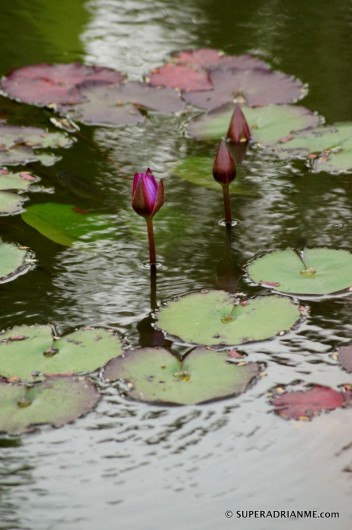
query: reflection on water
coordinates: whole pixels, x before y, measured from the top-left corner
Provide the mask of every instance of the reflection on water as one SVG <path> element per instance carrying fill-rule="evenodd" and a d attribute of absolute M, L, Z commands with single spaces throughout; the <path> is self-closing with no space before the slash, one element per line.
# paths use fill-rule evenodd
<path fill-rule="evenodd" d="M 104 396 L 95 411 L 63 429 L 42 428 L 40 434 L 0 440 L 0 529 L 66 530 L 167 529 L 207 530 L 237 528 L 246 530 L 350 528 L 351 422 L 352 410 L 337 410 L 308 422 L 285 422 L 273 414 L 267 397 L 273 387 L 298 381 L 336 386 L 350 381 L 350 375 L 339 368 L 332 355 L 338 344 L 351 342 L 351 297 L 306 303 L 311 310 L 300 326 L 283 337 L 243 347 L 249 361 L 261 362 L 266 368 L 256 384 L 238 398 L 198 407 L 161 407 L 132 402 L 120 396 L 118 385 L 107 385 L 95 376 Z M 242 266 L 258 252 L 295 245 L 303 236 L 310 246 L 349 247 L 351 226 L 351 176 L 314 175 L 300 162 L 279 161 L 270 155 L 249 151 L 239 170 L 238 179 L 251 186 L 252 196 L 231 194 L 233 216 L 240 221 L 229 236 L 217 222 L 222 216 L 222 193 L 194 185 L 175 176 L 173 169 L 179 160 L 190 155 L 213 156 L 216 146 L 210 143 L 196 144 L 184 134 L 186 118 L 153 116 L 144 124 L 123 129 L 81 128 L 83 136 L 56 167 L 41 169 L 42 184 L 56 190 L 51 199 L 104 215 L 100 238 L 63 247 L 47 240 L 17 218 L 1 218 L 2 237 L 32 246 L 39 261 L 35 271 L 1 287 L 1 328 L 21 322 L 57 322 L 61 332 L 83 324 L 111 326 L 121 332 L 131 346 L 161 344 L 178 352 L 185 347 L 165 339 L 153 325 L 156 306 L 177 295 L 205 288 L 221 288 L 253 295 L 266 292 L 243 281 Z M 8 32 L 1 55 L 5 69 L 29 62 L 63 62 L 74 58 L 116 67 L 135 79 L 162 63 L 171 51 L 196 46 L 218 46 L 232 53 L 254 51 L 275 65 L 309 82 L 312 94 L 302 102 L 323 114 L 329 111 L 331 120 L 351 117 L 350 85 L 351 7 L 347 1 L 322 6 L 318 1 L 289 3 L 255 0 L 247 5 L 233 0 L 187 2 L 181 6 L 168 0 L 93 0 L 75 5 L 76 37 L 70 23 L 70 41 L 64 44 L 66 4 L 58 20 L 52 46 L 46 46 L 54 15 L 46 27 L 45 2 L 15 0 L 13 9 L 5 7 L 6 28 L 38 16 L 35 27 L 29 23 L 20 35 L 20 49 L 16 32 Z M 154 220 L 157 252 L 160 263 L 154 287 L 143 264 L 148 255 L 145 223 L 130 208 L 132 174 L 149 166 L 165 181 L 167 201 Z M 339 522 L 308 519 L 294 522 L 279 520 L 226 520 L 223 512 L 248 509 L 340 511 Z M 27 108 L 22 114 L 49 123 L 44 111 Z M 18 120 L 20 106 L 0 102 L 0 114 L 15 109 Z M 38 192 L 32 202 L 48 201 Z"/>

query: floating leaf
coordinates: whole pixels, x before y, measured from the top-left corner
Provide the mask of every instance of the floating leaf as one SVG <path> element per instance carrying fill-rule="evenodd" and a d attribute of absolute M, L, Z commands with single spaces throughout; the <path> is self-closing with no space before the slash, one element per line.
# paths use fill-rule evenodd
<path fill-rule="evenodd" d="M 266 296 L 249 299 L 245 305 L 233 296 L 223 291 L 206 291 L 187 295 L 169 303 L 166 307 L 161 308 L 158 314 L 158 327 L 170 334 L 178 337 L 186 342 L 205 345 L 232 345 L 268 339 L 282 332 L 289 330 L 299 319 L 301 315 L 297 306 L 288 298 L 277 296 Z"/>
<path fill-rule="evenodd" d="M 51 105 L 61 103 L 76 103 L 82 100 L 82 96 L 79 90 L 80 84 L 89 81 L 96 81 L 108 83 L 120 83 L 124 76 L 118 71 L 108 68 L 97 66 L 88 66 L 77 63 L 71 63 L 69 64 L 39 64 L 24 67 L 14 70 L 4 78 L 2 80 L 0 85 L 3 91 L 11 98 L 27 103 L 43 106 Z"/>
<path fill-rule="evenodd" d="M 167 64 L 152 71 L 152 73 L 148 75 L 148 80 L 151 85 L 158 86 L 164 86 L 170 88 L 174 88 L 188 92 L 189 91 L 206 91 L 212 88 L 212 84 L 209 78 L 209 74 L 203 70 L 195 69 L 191 66 L 174 64 Z"/>
<path fill-rule="evenodd" d="M 29 385 L 16 384 L 0 382 L 0 432 L 5 432 L 12 435 L 25 433 L 34 430 L 37 425 L 51 424 L 56 427 L 60 427 L 89 412 L 97 403 L 100 397 L 93 384 L 84 378 L 70 377 L 55 377 L 40 383 Z"/>
<path fill-rule="evenodd" d="M 247 267 L 248 276 L 253 281 L 265 287 L 274 288 L 276 291 L 298 295 L 326 295 L 340 292 L 352 287 L 352 254 L 347 251 L 324 248 L 304 249 L 301 254 L 303 262 L 298 252 L 291 249 L 270 252 L 250 262 Z"/>
<path fill-rule="evenodd" d="M 0 240 L 0 284 L 16 279 L 20 275 L 24 274 L 33 268 L 33 263 L 34 261 L 31 253 L 26 249 L 18 247 L 17 245 L 6 243 Z"/>
<path fill-rule="evenodd" d="M 39 160 L 45 165 L 49 165 L 59 159 L 57 157 L 36 151 L 37 149 L 54 148 L 66 148 L 72 146 L 73 140 L 63 133 L 51 133 L 43 129 L 32 127 L 23 127 L 4 124 L 0 124 L 0 165 L 12 165 L 29 163 Z"/>
<path fill-rule="evenodd" d="M 317 385 L 310 389 L 305 391 L 299 391 L 285 392 L 271 399 L 271 403 L 274 407 L 275 412 L 285 419 L 309 419 L 321 412 L 332 410 L 339 408 L 346 404 L 349 399 L 346 394 L 324 386 Z"/>
<path fill-rule="evenodd" d="M 127 394 L 134 399 L 150 402 L 186 405 L 202 403 L 239 394 L 245 391 L 249 384 L 259 375 L 259 365 L 255 363 L 239 364 L 228 362 L 228 353 L 207 349 L 197 348 L 191 352 L 181 361 L 163 348 L 144 348 L 127 351 L 125 357 L 115 358 L 106 365 L 104 372 L 104 376 L 108 381 L 120 379 L 127 381 Z"/>
<path fill-rule="evenodd" d="M 195 157 L 189 157 L 180 161 L 178 165 L 173 168 L 172 172 L 177 176 L 193 184 L 217 191 L 219 193 L 219 184 L 214 179 L 212 175 L 213 158 L 209 157 L 193 156 Z M 249 185 L 242 182 L 237 178 L 231 185 L 231 193 L 252 196 L 256 196 L 256 192 L 252 191 Z"/>
<path fill-rule="evenodd" d="M 112 358 L 121 354 L 122 348 L 120 339 L 109 330 L 96 328 L 83 328 L 61 338 L 53 337 L 51 326 L 38 325 L 30 326 L 23 325 L 15 327 L 0 335 L 0 376 L 8 378 L 17 378 L 28 381 L 36 380 L 44 374 L 48 375 L 70 373 L 91 372 L 104 365 Z"/>
<path fill-rule="evenodd" d="M 222 68 L 211 71 L 210 78 L 213 89 L 206 91 L 190 91 L 183 93 L 183 98 L 186 102 L 202 109 L 211 110 L 219 107 L 230 102 L 234 102 L 245 103 L 248 107 L 257 106 L 264 106 L 270 104 L 283 104 L 297 101 L 306 95 L 306 90 L 302 82 L 295 78 L 287 75 L 281 72 L 259 68 L 244 70 L 240 70 L 237 68 Z"/>
<path fill-rule="evenodd" d="M 299 131 L 317 126 L 321 120 L 318 115 L 303 107 L 287 105 L 268 105 L 264 107 L 252 108 L 243 107 L 242 109 L 250 128 L 252 137 L 252 141 L 263 146 L 271 146 L 276 144 L 293 132 Z M 188 129 L 189 134 L 199 140 L 219 139 L 225 136 L 234 109 L 233 105 L 227 105 L 219 109 L 194 119 L 189 122 Z"/>
<path fill-rule="evenodd" d="M 338 359 L 344 369 L 349 372 L 352 372 L 352 344 L 350 344 L 346 346 L 342 346 L 338 347 L 337 351 L 338 355 Z"/>
<path fill-rule="evenodd" d="M 172 55 L 171 61 L 177 64 L 185 64 L 207 69 L 232 67 L 243 70 L 246 70 L 255 68 L 270 69 L 270 65 L 256 57 L 244 54 L 244 55 L 229 56 L 225 55 L 220 51 L 213 49 L 195 49 L 193 50 L 189 50 L 178 52 Z"/>
<path fill-rule="evenodd" d="M 0 170 L 0 215 L 12 215 L 20 213 L 22 210 L 22 205 L 26 198 L 8 190 L 17 190 L 21 191 L 29 189 L 32 183 L 37 181 L 39 179 L 28 173 L 24 172 L 18 173 L 12 173 L 7 170 Z"/>
<path fill-rule="evenodd" d="M 75 105 L 58 105 L 57 110 L 63 114 L 67 114 L 69 118 L 78 121 L 91 125 L 101 125 L 120 126 L 129 124 L 133 124 L 144 121 L 144 117 L 139 111 L 139 107 L 162 112 L 178 112 L 184 110 L 185 104 L 181 100 L 178 94 L 175 90 L 164 88 L 158 88 L 137 82 L 131 82 L 120 85 L 113 85 L 89 83 L 82 86 L 80 90 L 83 97 L 83 101 Z"/>
<path fill-rule="evenodd" d="M 101 237 L 106 237 L 106 234 L 113 229 L 108 216 L 86 212 L 72 205 L 60 204 L 50 202 L 30 206 L 22 214 L 23 220 L 43 235 L 54 242 L 65 246 L 69 246 L 81 239 L 87 241 Z"/>

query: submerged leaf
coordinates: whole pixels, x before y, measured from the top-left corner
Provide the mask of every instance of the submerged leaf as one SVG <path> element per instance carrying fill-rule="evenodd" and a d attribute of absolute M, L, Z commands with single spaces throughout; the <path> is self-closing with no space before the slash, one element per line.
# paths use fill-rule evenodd
<path fill-rule="evenodd" d="M 0 432 L 5 432 L 12 435 L 25 433 L 33 430 L 39 425 L 50 424 L 55 427 L 59 427 L 75 420 L 95 407 L 100 397 L 92 382 L 83 378 L 71 377 L 57 377 L 29 386 L 0 382 Z"/>
<path fill-rule="evenodd" d="M 168 303 L 166 307 L 161 308 L 158 314 L 158 327 L 170 334 L 178 337 L 188 343 L 208 345 L 233 345 L 268 339 L 282 332 L 287 331 L 298 322 L 301 316 L 298 307 L 288 298 L 277 296 L 267 296 L 248 299 L 246 304 L 240 304 L 238 299 L 223 291 L 207 291 L 198 293 L 190 294 Z"/>
<path fill-rule="evenodd" d="M 239 394 L 245 391 L 249 384 L 259 375 L 259 365 L 255 363 L 240 364 L 229 363 L 227 353 L 208 349 L 197 348 L 191 352 L 181 361 L 166 350 L 161 348 L 145 348 L 127 351 L 124 357 L 114 359 L 107 364 L 104 371 L 104 377 L 109 381 L 120 379 L 126 381 L 127 395 L 134 399 L 155 403 L 166 403 L 184 405 L 202 403 Z"/>
<path fill-rule="evenodd" d="M 304 249 L 300 257 L 298 252 L 292 249 L 287 249 L 283 251 L 275 251 L 267 253 L 251 261 L 247 266 L 247 272 L 250 280 L 269 288 L 274 287 L 276 291 L 298 295 L 325 295 L 337 293 L 352 287 L 352 254 L 347 251 L 339 249 L 314 248 L 312 249 Z"/>

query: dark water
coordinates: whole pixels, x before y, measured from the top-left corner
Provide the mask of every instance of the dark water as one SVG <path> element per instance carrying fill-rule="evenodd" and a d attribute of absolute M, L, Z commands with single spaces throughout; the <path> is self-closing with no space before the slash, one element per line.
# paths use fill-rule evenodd
<path fill-rule="evenodd" d="M 351 410 L 340 410 L 318 417 L 312 422 L 286 422 L 271 414 L 266 394 L 273 386 L 298 380 L 332 386 L 350 382 L 349 375 L 336 367 L 329 356 L 338 344 L 351 340 L 351 299 L 310 302 L 311 315 L 300 328 L 281 338 L 243 348 L 252 360 L 266 363 L 266 376 L 241 397 L 201 407 L 161 408 L 126 401 L 111 387 L 103 388 L 104 398 L 93 413 L 59 430 L 44 428 L 40 434 L 13 439 L 2 437 L 0 453 L 0 529 L 67 530 L 185 528 L 189 530 L 299 528 L 348 530 L 351 526 Z M 156 221 L 157 248 L 162 266 L 158 272 L 157 298 L 159 302 L 185 292 L 231 284 L 239 279 L 238 288 L 254 295 L 258 291 L 241 281 L 241 266 L 257 252 L 294 245 L 303 236 L 310 246 L 350 247 L 352 175 L 310 174 L 302 162 L 280 162 L 258 152 L 249 153 L 239 175 L 255 192 L 253 197 L 232 195 L 233 216 L 241 221 L 233 233 L 232 253 L 235 264 L 230 275 L 224 276 L 224 229 L 216 223 L 222 216 L 221 194 L 179 180 L 172 172 L 177 160 L 193 153 L 213 155 L 214 144 L 197 145 L 183 134 L 183 118 L 156 117 L 145 125 L 122 129 L 82 128 L 84 138 L 62 154 L 62 160 L 52 167 L 33 166 L 45 188 L 55 189 L 55 196 L 43 192 L 31 193 L 30 204 L 54 200 L 104 214 L 110 226 L 94 244 L 81 243 L 68 248 L 52 243 L 24 223 L 20 217 L 0 217 L 2 239 L 30 246 L 38 259 L 37 269 L 1 287 L 0 329 L 23 323 L 56 322 L 62 333 L 83 324 L 111 326 L 123 333 L 131 345 L 144 344 L 151 309 L 149 273 L 141 266 L 147 257 L 143 223 L 129 225 L 125 212 L 130 208 L 131 175 L 151 165 L 157 177 L 164 177 L 167 190 L 166 214 Z M 15 0 L 1 4 L 0 75 L 27 63 L 80 61 L 118 68 L 135 80 L 162 63 L 171 51 L 195 47 L 216 47 L 228 53 L 253 53 L 268 61 L 272 66 L 302 79 L 310 88 L 302 104 L 324 116 L 328 123 L 352 120 L 352 5 L 345 0 L 327 4 L 316 2 L 253 1 L 249 2 L 196 0 L 180 5 L 170 1 L 114 0 L 75 1 Z M 250 509 L 339 511 L 340 520 L 305 519 L 297 521 L 224 518 L 224 512 Z M 0 99 L 0 112 L 16 123 L 50 127 L 48 112 Z"/>

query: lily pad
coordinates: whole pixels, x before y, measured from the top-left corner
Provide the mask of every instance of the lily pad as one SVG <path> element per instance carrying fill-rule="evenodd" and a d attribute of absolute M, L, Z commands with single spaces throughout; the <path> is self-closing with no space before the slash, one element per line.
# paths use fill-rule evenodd
<path fill-rule="evenodd" d="M 82 328 L 60 338 L 53 335 L 52 327 L 48 325 L 40 325 L 30 326 L 22 325 L 11 329 L 0 335 L 0 376 L 13 380 L 17 379 L 29 381 L 36 381 L 44 375 L 91 372 L 104 365 L 112 358 L 122 354 L 122 347 L 120 339 L 109 330 L 96 328 Z"/>
<path fill-rule="evenodd" d="M 162 307 L 157 315 L 158 319 L 158 327 L 171 335 L 176 336 L 186 342 L 204 345 L 234 345 L 268 339 L 276 335 L 287 331 L 298 322 L 301 316 L 297 305 L 288 298 L 276 295 L 253 298 L 246 300 L 241 300 L 223 291 L 205 291 L 203 292 L 190 294 L 168 303 L 167 307 Z"/>
<path fill-rule="evenodd" d="M 73 205 L 61 204 L 49 202 L 30 206 L 22 214 L 22 218 L 26 223 L 34 228 L 43 235 L 49 239 L 61 245 L 68 246 L 79 240 L 90 241 L 102 237 L 107 237 L 107 233 L 113 229 L 110 218 L 101 214 L 90 213 Z"/>
<path fill-rule="evenodd" d="M 337 293 L 349 289 L 352 285 L 352 254 L 346 250 L 323 248 L 311 248 L 300 252 L 292 249 L 280 250 L 267 253 L 260 257 L 251 261 L 247 266 L 247 272 L 250 280 L 256 283 L 283 293 L 288 293 L 298 295 L 327 295 Z"/>
<path fill-rule="evenodd" d="M 28 190 L 33 182 L 35 182 L 39 179 L 28 173 L 24 172 L 18 173 L 12 173 L 7 170 L 0 170 L 0 216 L 5 215 L 12 215 L 20 213 L 22 210 L 22 205 L 26 198 L 26 197 L 18 195 L 9 190 L 16 190 L 21 191 Z"/>
<path fill-rule="evenodd" d="M 341 346 L 337 348 L 338 359 L 341 365 L 346 371 L 351 372 L 352 372 L 352 344 L 350 344 L 346 346 Z"/>
<path fill-rule="evenodd" d="M 274 407 L 275 412 L 285 419 L 310 419 L 321 412 L 332 410 L 339 408 L 347 404 L 350 400 L 349 394 L 344 392 L 339 392 L 328 387 L 317 385 L 310 389 L 305 391 L 299 391 L 285 392 L 276 396 L 271 399 L 271 403 Z"/>
<path fill-rule="evenodd" d="M 245 54 L 241 55 L 229 56 L 218 50 L 212 49 L 195 49 L 193 50 L 189 50 L 178 52 L 172 55 L 171 60 L 177 64 L 183 64 L 195 66 L 207 69 L 234 67 L 238 69 L 245 70 L 256 68 L 270 69 L 270 65 L 257 57 Z"/>
<path fill-rule="evenodd" d="M 188 103 L 201 109 L 212 110 L 230 102 L 243 103 L 250 107 L 257 106 L 264 106 L 270 104 L 282 104 L 295 102 L 302 98 L 306 95 L 307 91 L 305 87 L 300 80 L 281 72 L 258 68 L 243 70 L 236 68 L 222 68 L 211 71 L 210 75 L 210 79 L 213 89 L 206 91 L 190 91 L 183 93 L 183 99 Z"/>
<path fill-rule="evenodd" d="M 0 240 L 0 284 L 16 279 L 20 275 L 24 274 L 33 268 L 34 261 L 33 256 L 28 250 L 27 248 L 21 248 L 13 244 L 5 243 Z"/>
<path fill-rule="evenodd" d="M 5 432 L 12 435 L 16 435 L 31 431 L 40 425 L 49 424 L 55 427 L 60 427 L 75 420 L 95 407 L 100 397 L 92 382 L 83 378 L 71 377 L 55 377 L 43 382 L 32 385 L 13 384 L 0 382 L 0 432 Z"/>
<path fill-rule="evenodd" d="M 180 161 L 172 170 L 173 174 L 193 184 L 217 191 L 219 191 L 219 184 L 214 179 L 212 175 L 212 168 L 214 159 L 210 157 L 195 156 L 193 157 L 189 157 Z M 244 184 L 238 177 L 231 185 L 231 193 L 233 193 L 248 196 L 257 196 L 257 194 L 252 190 L 248 184 Z"/>
<path fill-rule="evenodd" d="M 50 165 L 59 159 L 55 156 L 37 151 L 38 150 L 49 148 L 53 149 L 60 148 L 67 148 L 71 146 L 74 140 L 63 133 L 51 133 L 43 129 L 32 127 L 23 127 L 4 124 L 0 124 L 0 165 L 9 165 L 24 164 L 36 161 L 40 161 L 45 165 Z"/>
<path fill-rule="evenodd" d="M 125 357 L 115 358 L 106 365 L 103 376 L 109 381 L 121 379 L 127 382 L 127 395 L 133 399 L 155 403 L 166 403 L 182 405 L 198 404 L 243 393 L 251 382 L 258 376 L 260 369 L 257 363 L 246 363 L 237 364 L 230 362 L 227 353 L 203 348 L 197 348 L 188 354 L 181 361 L 163 348 L 145 348 L 127 351 Z"/>
<path fill-rule="evenodd" d="M 321 122 L 321 118 L 316 114 L 303 107 L 288 105 L 268 105 L 264 107 L 253 108 L 243 107 L 242 110 L 245 116 L 251 131 L 252 141 L 262 146 L 272 146 L 286 138 L 293 132 L 301 131 L 306 129 L 315 127 Z M 188 133 L 197 139 L 202 140 L 208 140 L 219 139 L 225 136 L 234 108 L 232 103 L 200 117 L 190 121 L 188 127 Z"/>
<path fill-rule="evenodd" d="M 22 67 L 15 70 L 2 79 L 0 85 L 3 91 L 11 98 L 27 103 L 42 106 L 46 106 L 61 103 L 76 103 L 82 100 L 82 96 L 79 90 L 80 83 L 91 81 L 96 81 L 108 83 L 120 83 L 123 79 L 123 75 L 118 71 L 108 68 L 97 66 L 89 66 L 76 63 L 71 63 L 67 64 L 40 64 Z"/>
<path fill-rule="evenodd" d="M 113 85 L 90 83 L 86 83 L 80 90 L 84 100 L 75 105 L 68 105 L 62 104 L 57 106 L 57 109 L 60 113 L 68 115 L 70 119 L 82 122 L 91 125 L 101 125 L 120 126 L 129 124 L 133 124 L 144 121 L 144 117 L 139 110 L 142 107 L 152 110 L 162 112 L 178 112 L 183 110 L 185 105 L 175 90 L 164 88 L 159 88 L 150 86 L 144 83 L 132 82 L 119 85 Z"/>
<path fill-rule="evenodd" d="M 187 92 L 190 91 L 207 91 L 212 88 L 212 84 L 209 78 L 209 74 L 205 70 L 196 69 L 190 66 L 179 64 L 167 64 L 152 71 L 152 73 L 148 75 L 148 82 L 154 86 L 162 86 L 182 90 Z"/>

